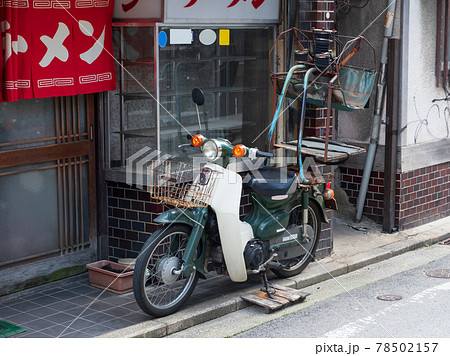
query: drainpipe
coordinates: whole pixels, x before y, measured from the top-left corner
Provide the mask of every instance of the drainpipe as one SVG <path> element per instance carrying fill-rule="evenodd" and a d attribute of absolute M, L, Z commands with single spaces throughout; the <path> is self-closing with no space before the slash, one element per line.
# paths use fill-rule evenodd
<path fill-rule="evenodd" d="M 383 225 L 383 232 L 390 233 L 397 231 L 395 224 L 395 214 L 396 210 L 395 206 L 397 162 L 398 131 L 399 113 L 399 103 L 400 65 L 401 61 L 400 54 L 400 40 L 396 39 L 392 39 L 389 44 L 389 51 L 387 85 L 386 96 L 387 94 L 386 117 L 385 148 L 385 159 L 384 190 Z"/>
<path fill-rule="evenodd" d="M 386 16 L 384 36 L 382 48 L 380 65 L 375 104 L 374 114 L 372 126 L 371 138 L 363 175 L 360 190 L 357 201 L 356 214 L 356 222 L 361 222 L 362 214 L 370 177 L 373 166 L 376 151 L 379 140 L 383 102 L 385 90 L 386 74 L 386 70 L 389 38 L 392 38 L 393 28 L 393 22 L 395 14 L 396 4 L 396 0 L 393 0 L 389 5 Z"/>

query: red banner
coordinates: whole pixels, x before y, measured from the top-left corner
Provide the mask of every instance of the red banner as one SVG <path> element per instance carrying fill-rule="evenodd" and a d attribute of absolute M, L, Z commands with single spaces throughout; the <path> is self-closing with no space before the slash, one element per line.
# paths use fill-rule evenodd
<path fill-rule="evenodd" d="M 0 95 L 0 101 L 14 101 L 20 99 L 36 98 L 82 94 L 114 90 L 116 85 L 112 44 L 112 17 L 114 5 L 114 0 L 0 0 L 0 17 L 3 46 L 2 57 L 0 61 L 2 88 Z"/>

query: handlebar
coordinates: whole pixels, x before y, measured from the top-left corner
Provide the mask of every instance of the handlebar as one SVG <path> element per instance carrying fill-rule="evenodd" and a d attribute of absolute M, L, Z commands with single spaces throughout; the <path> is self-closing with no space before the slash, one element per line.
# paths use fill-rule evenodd
<path fill-rule="evenodd" d="M 258 157 L 267 158 L 271 158 L 275 156 L 273 153 L 261 151 L 256 148 L 249 148 L 242 144 L 238 144 L 233 147 L 230 142 L 224 139 L 213 139 L 217 150 L 222 153 L 223 156 L 226 155 L 238 157 L 242 157 L 246 156 L 253 160 Z M 203 147 L 203 144 L 209 140 L 200 134 L 186 136 L 192 140 L 190 146 L 195 147 Z M 188 145 L 179 145 L 180 149 Z"/>
<path fill-rule="evenodd" d="M 233 147 L 233 155 L 236 157 L 243 157 L 245 156 L 250 158 L 251 159 L 256 159 L 257 157 L 270 158 L 274 157 L 274 154 L 272 153 L 261 151 L 256 148 L 249 148 L 242 144 L 240 144 Z"/>
<path fill-rule="evenodd" d="M 266 152 L 260 151 L 259 150 L 256 152 L 256 156 L 259 157 L 271 158 L 275 156 L 273 153 Z"/>

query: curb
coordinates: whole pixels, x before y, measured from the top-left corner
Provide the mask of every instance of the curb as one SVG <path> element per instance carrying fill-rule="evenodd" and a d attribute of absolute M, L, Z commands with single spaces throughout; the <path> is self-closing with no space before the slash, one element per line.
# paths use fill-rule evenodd
<path fill-rule="evenodd" d="M 230 292 L 228 295 L 204 302 L 166 317 L 148 321 L 122 329 L 98 336 L 98 338 L 161 338 L 169 335 L 248 307 L 254 305 L 241 299 L 241 295 L 254 291 L 254 286 L 237 292 Z M 405 239 L 348 257 L 343 258 L 342 261 L 331 261 L 327 263 L 309 265 L 299 276 L 280 280 L 276 283 L 292 288 L 301 289 L 348 273 L 391 258 L 395 256 L 440 242 L 450 237 L 450 232 L 445 232 L 440 235 L 432 236 L 432 229 L 418 237 L 411 238 L 406 235 Z"/>

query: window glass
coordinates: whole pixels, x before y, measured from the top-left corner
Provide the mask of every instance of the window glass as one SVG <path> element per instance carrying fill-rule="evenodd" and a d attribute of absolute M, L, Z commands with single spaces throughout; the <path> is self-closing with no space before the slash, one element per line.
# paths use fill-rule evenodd
<path fill-rule="evenodd" d="M 50 98 L 43 99 L 21 100 L 17 102 L 8 102 L 0 103 L 0 151 L 5 150 L 9 150 L 56 143 L 56 137 L 54 109 L 54 100 Z"/>
<path fill-rule="evenodd" d="M 117 90 L 108 92 L 108 108 L 109 114 L 107 122 L 109 157 L 110 167 L 120 167 L 125 165 L 126 159 L 146 146 L 156 149 L 157 140 L 156 136 L 157 132 L 156 125 L 157 109 L 155 83 L 154 34 L 154 27 L 113 27 L 114 54 L 116 61 Z"/>
<path fill-rule="evenodd" d="M 219 45 L 219 29 L 213 29 L 215 36 L 211 36 L 211 31 L 202 35 L 203 29 L 192 29 L 192 44 L 170 44 L 170 28 L 162 28 L 160 32 L 164 31 L 169 38 L 168 44 L 159 50 L 160 126 L 161 152 L 172 154 L 181 155 L 178 145 L 187 143 L 186 134 L 196 134 L 199 128 L 196 107 L 192 101 L 191 94 L 193 88 L 201 88 L 205 95 L 205 104 L 198 108 L 203 134 L 209 138 L 219 137 L 226 138 L 234 144 L 243 143 L 251 147 L 258 146 L 263 149 L 265 134 L 255 141 L 270 121 L 270 108 L 271 110 L 269 71 L 269 54 L 273 33 L 271 28 L 240 29 L 234 28 L 229 30 L 229 45 Z M 215 43 L 208 43 L 216 37 Z"/>
<path fill-rule="evenodd" d="M 57 170 L 53 161 L 32 166 L 35 170 L 27 171 L 31 166 L 19 166 L 26 171 L 20 173 L 4 175 L 6 170 L 0 168 L 0 221 L 2 246 L 0 250 L 0 265 L 15 260 L 52 251 L 57 251 L 59 247 L 59 240 L 57 178 Z"/>

